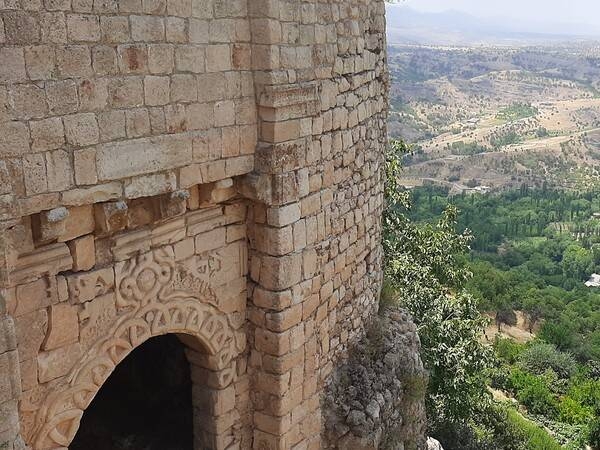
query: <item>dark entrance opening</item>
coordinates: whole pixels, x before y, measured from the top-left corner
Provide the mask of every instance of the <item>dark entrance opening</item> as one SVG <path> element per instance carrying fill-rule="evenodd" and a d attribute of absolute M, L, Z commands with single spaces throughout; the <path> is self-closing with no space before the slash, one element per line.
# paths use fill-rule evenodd
<path fill-rule="evenodd" d="M 189 365 L 184 352 L 184 346 L 175 335 L 166 335 L 150 339 L 132 352 L 115 369 L 84 413 L 80 427 L 69 449 L 77 450 L 193 450 L 193 426 L 192 389 Z"/>

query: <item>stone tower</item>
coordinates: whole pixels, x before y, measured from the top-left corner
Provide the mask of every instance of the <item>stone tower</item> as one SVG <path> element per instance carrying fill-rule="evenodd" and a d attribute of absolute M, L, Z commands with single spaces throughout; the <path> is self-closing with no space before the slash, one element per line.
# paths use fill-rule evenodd
<path fill-rule="evenodd" d="M 382 0 L 0 0 L 0 449 L 66 449 L 78 431 L 81 418 L 111 373 L 132 351 L 154 336 L 176 333 L 186 350 L 193 386 L 195 449 L 318 449 L 321 445 L 320 397 L 324 382 L 350 344 L 362 336 L 365 324 L 376 310 L 381 279 L 380 225 L 387 100 L 384 5 Z"/>

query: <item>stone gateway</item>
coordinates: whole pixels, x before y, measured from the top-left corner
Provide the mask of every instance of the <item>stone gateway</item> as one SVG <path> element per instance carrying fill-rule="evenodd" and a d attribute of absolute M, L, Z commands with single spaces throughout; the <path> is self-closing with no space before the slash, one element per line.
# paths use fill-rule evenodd
<path fill-rule="evenodd" d="M 68 449 L 87 410 L 117 366 L 145 342 L 164 335 L 175 335 L 185 350 L 192 383 L 194 449 L 318 449 L 324 447 L 321 396 L 327 380 L 351 345 L 360 340 L 377 308 L 382 275 L 380 243 L 388 81 L 386 68 L 384 2 L 375 0 L 0 0 L 0 449 Z"/>

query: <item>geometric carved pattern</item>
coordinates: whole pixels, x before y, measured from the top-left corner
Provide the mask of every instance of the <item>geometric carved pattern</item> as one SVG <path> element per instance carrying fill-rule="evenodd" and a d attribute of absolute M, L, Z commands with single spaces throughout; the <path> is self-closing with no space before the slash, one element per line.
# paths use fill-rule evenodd
<path fill-rule="evenodd" d="M 118 288 L 117 295 L 117 307 L 120 308 L 131 306 L 136 307 L 145 305 L 156 298 L 161 290 L 171 286 L 174 274 L 174 256 L 171 247 L 165 247 L 153 252 L 149 252 L 130 259 L 122 263 L 117 264 L 116 269 L 116 283 Z"/>
<path fill-rule="evenodd" d="M 120 266 L 116 273 L 117 297 L 121 299 L 119 306 L 128 308 L 127 312 L 119 318 L 105 338 L 96 342 L 76 364 L 68 376 L 66 385 L 48 396 L 37 412 L 34 427 L 29 440 L 37 450 L 68 446 L 77 432 L 82 415 L 108 377 L 119 363 L 133 350 L 151 337 L 172 333 L 179 333 L 196 337 L 210 356 L 214 366 L 212 370 L 218 371 L 226 384 L 233 380 L 235 369 L 231 362 L 245 347 L 244 335 L 237 334 L 228 321 L 227 316 L 210 304 L 215 301 L 205 280 L 188 280 L 191 276 L 179 267 L 180 274 L 175 277 L 176 269 L 172 252 L 161 249 L 131 259 Z M 202 289 L 183 290 L 184 286 Z M 187 283 L 176 282 L 186 278 Z"/>

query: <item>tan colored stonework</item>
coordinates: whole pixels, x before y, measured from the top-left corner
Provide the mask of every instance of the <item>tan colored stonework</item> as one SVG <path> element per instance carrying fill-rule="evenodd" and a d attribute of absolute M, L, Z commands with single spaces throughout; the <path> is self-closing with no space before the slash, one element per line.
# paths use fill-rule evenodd
<path fill-rule="evenodd" d="M 381 278 L 380 226 L 387 99 L 384 5 L 382 0 L 298 1 L 277 0 L 53 1 L 0 0 L 0 448 L 66 449 L 76 433 L 83 413 L 117 364 L 151 336 L 176 332 L 187 349 L 194 387 L 196 448 L 227 449 L 296 450 L 321 448 L 320 399 L 322 388 L 337 361 L 364 332 L 364 325 L 376 310 Z"/>

